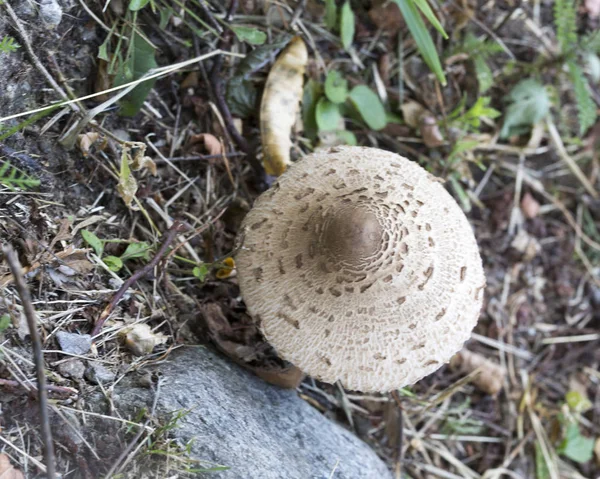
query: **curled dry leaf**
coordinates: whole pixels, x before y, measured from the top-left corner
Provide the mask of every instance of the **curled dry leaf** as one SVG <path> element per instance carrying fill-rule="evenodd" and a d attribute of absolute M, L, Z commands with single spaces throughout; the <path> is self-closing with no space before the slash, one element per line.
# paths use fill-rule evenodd
<path fill-rule="evenodd" d="M 155 346 L 166 343 L 168 338 L 164 334 L 153 332 L 149 325 L 142 323 L 137 323 L 133 327 L 125 329 L 122 333 L 125 344 L 132 353 L 138 356 L 142 356 L 151 353 Z"/>
<path fill-rule="evenodd" d="M 87 133 L 78 135 L 78 146 L 84 157 L 88 156 L 93 145 L 100 150 L 104 150 L 107 144 L 106 138 L 101 136 L 98 132 L 87 132 Z"/>
<path fill-rule="evenodd" d="M 235 264 L 234 259 L 230 257 L 223 259 L 223 266 L 217 270 L 216 275 L 217 279 L 225 279 L 232 275 L 233 270 L 234 272 Z"/>
<path fill-rule="evenodd" d="M 200 134 L 195 134 L 190 136 L 186 149 L 188 151 L 192 151 L 206 153 L 210 155 L 218 155 L 223 153 L 223 146 L 219 140 L 214 135 L 207 133 Z"/>
<path fill-rule="evenodd" d="M 401 109 L 404 120 L 408 126 L 414 129 L 420 128 L 421 120 L 425 115 L 430 114 L 420 103 L 411 100 L 401 105 Z"/>
<path fill-rule="evenodd" d="M 453 357 L 450 362 L 450 367 L 454 370 L 466 375 L 471 373 L 480 367 L 481 373 L 474 378 L 473 383 L 477 388 L 486 393 L 491 395 L 495 395 L 502 389 L 504 379 L 506 375 L 506 370 L 499 365 L 489 360 L 483 356 L 464 349 Z"/>
<path fill-rule="evenodd" d="M 6 454 L 2 453 L 0 455 L 0 479 L 24 479 L 24 476 L 22 472 L 14 468 L 10 462 L 9 458 Z"/>
<path fill-rule="evenodd" d="M 374 6 L 368 11 L 368 15 L 371 21 L 381 30 L 392 35 L 399 31 L 403 31 L 406 26 L 404 19 L 397 4 L 393 2 L 376 2 L 379 4 Z"/>
<path fill-rule="evenodd" d="M 290 163 L 290 151 L 292 144 L 290 135 L 298 113 L 301 99 L 303 95 L 303 77 L 308 59 L 307 47 L 301 37 L 294 37 L 278 58 L 271 69 L 266 82 L 260 108 L 260 124 L 265 170 L 270 175 L 281 175 Z"/>
<path fill-rule="evenodd" d="M 433 148 L 438 147 L 444 144 L 445 142 L 436 120 L 432 115 L 426 115 L 421 118 L 420 129 L 421 135 L 425 144 L 429 148 Z"/>
<path fill-rule="evenodd" d="M 521 201 L 521 209 L 523 213 L 526 218 L 531 219 L 535 218 L 539 213 L 540 209 L 540 205 L 538 201 L 528 192 L 526 192 L 523 197 Z"/>

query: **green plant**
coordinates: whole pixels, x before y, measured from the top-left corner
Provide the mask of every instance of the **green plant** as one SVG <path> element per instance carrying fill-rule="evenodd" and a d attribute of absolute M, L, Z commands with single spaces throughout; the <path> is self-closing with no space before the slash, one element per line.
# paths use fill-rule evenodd
<path fill-rule="evenodd" d="M 12 165 L 7 161 L 5 161 L 0 164 L 0 183 L 13 191 L 17 188 L 24 189 L 34 188 L 40 185 L 40 180 L 32 178 Z"/>
<path fill-rule="evenodd" d="M 505 98 L 508 104 L 506 109 L 503 127 L 500 133 L 500 138 L 506 138 L 513 135 L 521 134 L 546 117 L 550 109 L 550 99 L 547 91 L 544 85 L 533 79 L 529 78 L 521 81 L 514 87 Z"/>
<path fill-rule="evenodd" d="M 96 254 L 107 266 L 111 271 L 118 272 L 123 266 L 125 261 L 138 258 L 146 261 L 150 260 L 149 254 L 152 248 L 147 242 L 130 242 L 124 252 L 119 256 L 108 255 L 103 257 L 104 247 L 106 243 L 123 242 L 127 242 L 122 240 L 103 240 L 89 230 L 81 230 L 82 237 L 87 244 L 93 248 Z"/>
<path fill-rule="evenodd" d="M 446 81 L 442 66 L 433 41 L 422 17 L 423 15 L 446 40 L 448 36 L 429 5 L 428 0 L 392 0 L 399 8 L 421 56 L 440 82 L 445 85 Z M 348 50 L 352 43 L 355 31 L 355 16 L 348 0 L 338 10 L 334 0 L 325 0 L 325 23 L 327 28 L 333 31 L 338 29 L 343 47 Z"/>
<path fill-rule="evenodd" d="M 594 37 L 599 37 L 597 33 L 581 42 L 577 34 L 577 0 L 555 0 L 554 5 L 554 21 L 556 28 L 557 37 L 571 81 L 578 110 L 579 132 L 581 136 L 595 123 L 597 115 L 595 104 L 591 96 L 589 84 L 580 65 L 584 60 L 585 56 L 596 55 L 595 47 L 600 45 L 595 45 L 599 42 Z"/>
<path fill-rule="evenodd" d="M 19 48 L 20 48 L 20 45 L 16 43 L 14 38 L 10 36 L 4 36 L 0 42 L 0 53 L 4 53 L 8 54 L 14 52 Z"/>
<path fill-rule="evenodd" d="M 595 442 L 595 439 L 584 436 L 581 432 L 579 421 L 582 414 L 591 409 L 593 405 L 589 399 L 583 394 L 577 391 L 569 391 L 565 397 L 565 405 L 562 409 L 562 413 L 557 416 L 563 430 L 563 437 L 557 449 L 558 453 L 578 463 L 584 463 L 592 460 Z"/>
<path fill-rule="evenodd" d="M 502 47 L 496 42 L 477 37 L 470 32 L 466 34 L 461 46 L 453 51 L 456 53 L 467 53 L 473 63 L 479 86 L 479 93 L 483 94 L 493 86 L 493 74 L 488 64 L 488 60 L 494 55 L 503 51 Z"/>

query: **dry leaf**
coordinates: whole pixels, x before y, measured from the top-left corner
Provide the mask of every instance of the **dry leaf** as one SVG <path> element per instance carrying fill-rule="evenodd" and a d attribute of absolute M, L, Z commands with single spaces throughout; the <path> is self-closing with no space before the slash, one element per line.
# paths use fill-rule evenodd
<path fill-rule="evenodd" d="M 515 237 L 511 243 L 511 247 L 523 254 L 523 261 L 530 261 L 541 252 L 541 246 L 536 238 L 528 234 L 524 228 L 520 228 Z"/>
<path fill-rule="evenodd" d="M 198 86 L 199 84 L 199 79 L 198 72 L 196 71 L 192 71 L 187 75 L 181 83 L 180 86 L 181 89 L 193 88 Z"/>
<path fill-rule="evenodd" d="M 304 74 L 308 60 L 308 52 L 302 37 L 295 37 L 279 56 L 270 71 L 265 86 L 260 108 L 260 125 L 264 167 L 267 174 L 277 176 L 282 174 L 290 163 L 290 153 L 292 142 L 290 137 L 300 105 L 303 94 L 303 88 Z"/>
<path fill-rule="evenodd" d="M 88 156 L 91 148 L 94 143 L 99 140 L 100 134 L 96 132 L 86 132 L 88 133 L 78 135 L 78 139 L 77 142 L 78 146 L 84 157 Z"/>
<path fill-rule="evenodd" d="M 216 274 L 216 278 L 221 279 L 225 279 L 229 277 L 232 273 L 235 267 L 235 263 L 233 257 L 228 257 L 223 260 L 223 267 L 217 270 Z"/>
<path fill-rule="evenodd" d="M 393 35 L 400 30 L 404 30 L 406 26 L 404 19 L 397 4 L 393 2 L 384 2 L 379 5 L 374 6 L 367 12 L 370 19 L 377 27 L 385 32 Z"/>
<path fill-rule="evenodd" d="M 595 444 L 594 451 L 596 458 L 596 462 L 600 467 L 600 436 L 598 439 L 597 437 Z"/>
<path fill-rule="evenodd" d="M 134 151 L 133 157 L 131 161 L 131 166 L 134 171 L 138 171 L 142 169 L 147 169 L 151 172 L 153 176 L 157 176 L 157 169 L 156 165 L 153 160 L 149 156 L 145 156 L 146 148 L 147 148 L 145 144 L 141 142 L 126 142 L 130 149 Z"/>
<path fill-rule="evenodd" d="M 525 217 L 529 219 L 535 218 L 539 213 L 540 209 L 540 205 L 538 201 L 528 192 L 526 192 L 523 197 L 520 205 L 522 210 Z"/>
<path fill-rule="evenodd" d="M 486 393 L 491 395 L 495 395 L 502 389 L 505 376 L 507 374 L 504 368 L 481 355 L 469 351 L 465 349 L 453 356 L 450 362 L 451 369 L 467 375 L 480 368 L 480 374 L 473 379 L 473 383 L 477 388 Z"/>
<path fill-rule="evenodd" d="M 5 453 L 0 453 L 0 479 L 24 479 L 24 476 L 22 472 L 14 468 L 10 462 L 9 458 Z"/>
<path fill-rule="evenodd" d="M 191 135 L 186 148 L 187 151 L 195 151 L 212 155 L 219 155 L 223 153 L 223 146 L 219 140 L 213 135 L 208 133 L 203 133 L 201 134 L 197 134 Z"/>
<path fill-rule="evenodd" d="M 420 128 L 421 120 L 428 112 L 422 105 L 415 101 L 411 100 L 401 105 L 401 109 L 404 120 L 411 128 L 416 129 Z"/>
<path fill-rule="evenodd" d="M 428 115 L 421 117 L 420 129 L 421 135 L 425 144 L 429 148 L 433 148 L 438 147 L 444 144 L 444 139 L 438 126 L 436 120 L 433 116 Z"/>
<path fill-rule="evenodd" d="M 167 339 L 167 336 L 161 333 L 157 333 L 153 332 L 150 326 L 144 323 L 139 323 L 131 327 L 126 329 L 121 333 L 124 337 L 125 344 L 132 353 L 138 356 L 142 356 L 151 353 L 155 346 L 166 343 Z"/>

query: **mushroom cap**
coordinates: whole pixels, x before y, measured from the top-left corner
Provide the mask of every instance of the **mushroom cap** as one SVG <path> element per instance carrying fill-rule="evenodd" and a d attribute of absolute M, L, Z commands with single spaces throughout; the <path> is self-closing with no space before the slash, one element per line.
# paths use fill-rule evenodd
<path fill-rule="evenodd" d="M 243 222 L 236 261 L 241 292 L 250 313 L 259 324 L 264 335 L 281 356 L 315 378 L 331 384 L 339 380 L 348 389 L 370 392 L 384 392 L 412 384 L 447 363 L 468 338 L 477 321 L 482 304 L 485 279 L 477 244 L 469 222 L 456 202 L 437 179 L 414 162 L 395 154 L 374 148 L 340 147 L 312 154 L 292 165 L 271 188 L 259 197 Z"/>

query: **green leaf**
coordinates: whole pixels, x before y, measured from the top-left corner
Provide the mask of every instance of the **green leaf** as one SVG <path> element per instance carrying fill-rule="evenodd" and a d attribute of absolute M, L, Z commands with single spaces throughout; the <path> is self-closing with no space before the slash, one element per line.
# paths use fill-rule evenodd
<path fill-rule="evenodd" d="M 517 132 L 522 132 L 524 127 L 529 128 L 546 117 L 550 109 L 550 100 L 547 92 L 544 86 L 534 79 L 526 79 L 519 82 L 509 93 L 506 97 L 509 104 L 506 109 L 505 114 L 504 124 L 500 133 L 500 138 L 506 138 Z"/>
<path fill-rule="evenodd" d="M 232 114 L 241 118 L 247 118 L 253 115 L 257 108 L 258 102 L 258 91 L 255 85 L 252 81 L 245 79 L 241 76 L 236 76 L 231 78 L 227 85 L 226 96 L 226 101 Z"/>
<path fill-rule="evenodd" d="M 428 0 L 412 0 L 423 14 L 442 36 L 446 39 L 449 37 L 433 12 L 427 1 Z"/>
<path fill-rule="evenodd" d="M 146 242 L 142 242 L 135 243 L 130 243 L 127 247 L 124 253 L 120 257 L 123 261 L 131 259 L 140 258 L 145 259 L 147 262 L 149 259 L 149 253 L 151 249 L 150 245 Z"/>
<path fill-rule="evenodd" d="M 596 83 L 600 81 L 600 58 L 596 53 L 590 52 L 585 52 L 584 57 L 586 64 L 588 70 L 592 79 Z"/>
<path fill-rule="evenodd" d="M 3 314 L 0 318 L 0 334 L 10 327 L 11 323 L 12 324 L 10 315 L 6 314 Z"/>
<path fill-rule="evenodd" d="M 118 272 L 123 266 L 123 262 L 122 261 L 119 257 L 113 256 L 107 256 L 103 258 L 102 259 L 102 260 L 110 270 L 114 272 Z"/>
<path fill-rule="evenodd" d="M 338 129 L 342 117 L 338 105 L 331 102 L 324 97 L 321 97 L 316 106 L 316 113 L 315 117 L 317 126 L 320 131 L 330 131 Z"/>
<path fill-rule="evenodd" d="M 473 63 L 479 86 L 479 92 L 482 94 L 494 85 L 493 72 L 487 64 L 484 57 L 480 55 L 473 57 Z"/>
<path fill-rule="evenodd" d="M 98 54 L 98 58 L 103 60 L 107 62 L 111 61 L 110 60 L 108 53 L 108 46 L 110 38 L 110 34 L 104 42 L 100 45 Z"/>
<path fill-rule="evenodd" d="M 569 61 L 567 64 L 575 95 L 578 111 L 579 126 L 580 128 L 579 132 L 582 137 L 590 127 L 595 124 L 597 116 L 596 104 L 591 96 L 588 83 L 581 68 L 573 61 Z"/>
<path fill-rule="evenodd" d="M 355 30 L 355 17 L 350 5 L 350 1 L 346 1 L 341 9 L 340 20 L 340 33 L 342 44 L 345 50 L 348 50 L 352 44 L 354 38 Z"/>
<path fill-rule="evenodd" d="M 336 28 L 337 24 L 337 8 L 335 0 L 325 0 L 325 14 L 324 19 L 326 27 L 328 30 L 332 31 Z"/>
<path fill-rule="evenodd" d="M 87 230 L 81 230 L 81 235 L 85 242 L 93 248 L 97 256 L 101 257 L 103 252 L 104 246 L 104 242 L 93 233 Z"/>
<path fill-rule="evenodd" d="M 236 25 L 230 25 L 229 27 L 235 34 L 239 41 L 248 43 L 252 45 L 260 45 L 264 44 L 267 38 L 267 34 L 261 31 L 256 28 Z"/>
<path fill-rule="evenodd" d="M 333 70 L 328 73 L 326 78 L 324 87 L 326 96 L 331 102 L 336 103 L 341 103 L 345 102 L 348 96 L 348 83 L 339 72 Z"/>
<path fill-rule="evenodd" d="M 565 399 L 570 409 L 575 412 L 579 413 L 583 413 L 591 409 L 593 405 L 589 399 L 577 391 L 570 391 L 566 394 Z"/>
<path fill-rule="evenodd" d="M 322 88 L 321 84 L 309 78 L 304 87 L 302 105 L 302 116 L 304 128 L 304 135 L 312 141 L 316 141 L 318 130 L 318 126 L 316 120 L 316 109 L 318 100 L 322 94 Z"/>
<path fill-rule="evenodd" d="M 577 12 L 575 4 L 575 0 L 555 0 L 554 5 L 554 21 L 556 28 L 556 36 L 561 47 L 561 51 L 565 53 L 573 48 L 577 42 Z"/>
<path fill-rule="evenodd" d="M 132 81 L 139 79 L 150 70 L 156 67 L 155 54 L 153 46 L 144 38 L 137 33 L 133 33 L 131 37 L 133 44 L 129 58 L 120 64 L 115 76 L 114 86 L 119 86 Z M 120 114 L 124 116 L 134 116 L 141 108 L 147 96 L 154 85 L 156 79 L 151 79 L 141 83 L 132 90 L 121 102 L 121 109 Z"/>
<path fill-rule="evenodd" d="M 582 435 L 577 424 L 572 423 L 567 426 L 565 438 L 558 448 L 558 452 L 568 458 L 578 463 L 585 463 L 592 459 L 595 442 L 593 438 L 588 438 Z"/>
<path fill-rule="evenodd" d="M 131 0 L 128 7 L 130 11 L 138 11 L 145 7 L 149 2 L 151 0 Z"/>
<path fill-rule="evenodd" d="M 345 130 L 339 130 L 335 132 L 337 137 L 346 145 L 352 146 L 356 146 L 358 142 L 356 136 L 351 131 Z"/>
<path fill-rule="evenodd" d="M 551 479 L 550 472 L 540 444 L 536 440 L 535 445 L 535 459 L 536 479 Z"/>
<path fill-rule="evenodd" d="M 386 126 L 387 120 L 385 109 L 376 93 L 375 93 L 365 85 L 358 85 L 351 90 L 350 95 L 350 100 L 365 122 L 372 130 L 380 130 Z"/>
<path fill-rule="evenodd" d="M 206 264 L 202 264 L 199 266 L 194 267 L 192 272 L 194 276 L 200 280 L 201 282 L 205 282 L 204 281 L 209 272 L 209 268 Z"/>
<path fill-rule="evenodd" d="M 438 54 L 432 39 L 418 10 L 412 0 L 394 0 L 399 7 L 408 27 L 410 32 L 414 39 L 418 49 L 425 62 L 436 76 L 442 85 L 446 85 L 446 79 L 440 61 Z"/>

